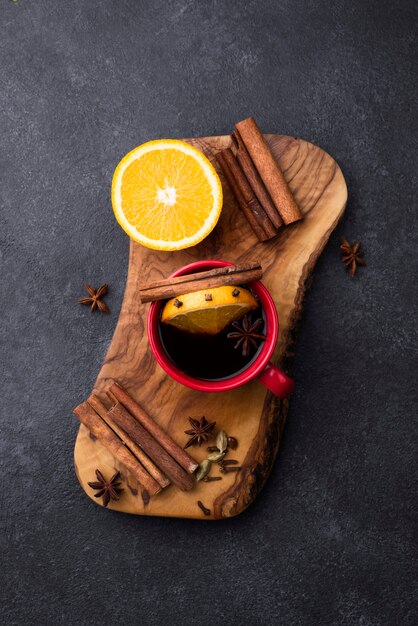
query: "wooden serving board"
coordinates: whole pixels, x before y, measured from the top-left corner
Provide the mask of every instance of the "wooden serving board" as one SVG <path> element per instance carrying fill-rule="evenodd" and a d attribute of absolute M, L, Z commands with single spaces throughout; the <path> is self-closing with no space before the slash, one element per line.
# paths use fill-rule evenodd
<path fill-rule="evenodd" d="M 109 378 L 118 380 L 179 444 L 184 445 L 188 437 L 182 432 L 188 427 L 187 416 L 204 416 L 240 441 L 237 450 L 229 453 L 229 458 L 239 459 L 242 471 L 224 475 L 221 481 L 197 484 L 192 491 L 184 493 L 171 485 L 145 505 L 138 486 L 102 445 L 92 439 L 87 429 L 81 424 L 75 446 L 75 468 L 82 488 L 96 504 L 101 504 L 87 483 L 95 479 L 95 469 L 99 468 L 108 479 L 117 467 L 128 482 L 119 501 L 109 504 L 110 509 L 141 515 L 181 517 L 204 519 L 220 519 L 237 515 L 255 499 L 268 477 L 278 450 L 288 410 L 288 400 L 281 401 L 265 389 L 257 380 L 232 391 L 220 393 L 203 393 L 186 388 L 169 378 L 156 362 L 149 347 L 146 332 L 146 318 L 149 305 L 142 305 L 137 296 L 140 283 L 169 276 L 177 268 L 200 259 L 221 259 L 233 262 L 259 261 L 264 269 L 263 283 L 267 286 L 276 304 L 280 323 L 279 340 L 272 360 L 286 370 L 290 370 L 297 324 L 301 316 L 307 279 L 345 208 L 347 197 L 345 180 L 336 162 L 319 147 L 298 138 L 279 135 L 266 135 L 267 139 L 304 214 L 304 220 L 283 229 L 276 238 L 266 243 L 259 243 L 239 209 L 221 173 L 224 192 L 224 206 L 219 223 L 210 236 L 196 247 L 178 252 L 159 252 L 147 249 L 131 241 L 128 274 L 123 304 L 113 339 L 93 390 L 104 400 Z M 228 135 L 187 140 L 205 153 L 219 170 L 213 158 L 218 151 L 231 145 Z M 189 448 L 192 455 L 200 462 L 208 452 L 204 446 Z M 212 511 L 206 518 L 196 504 L 199 499 Z M 218 466 L 214 466 L 211 474 L 218 475 Z"/>

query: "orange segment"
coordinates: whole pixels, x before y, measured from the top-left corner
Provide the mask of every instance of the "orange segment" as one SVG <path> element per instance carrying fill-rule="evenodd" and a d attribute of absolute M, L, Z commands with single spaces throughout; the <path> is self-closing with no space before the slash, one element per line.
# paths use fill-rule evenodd
<path fill-rule="evenodd" d="M 197 149 L 184 142 L 176 140 L 158 140 L 143 144 L 126 155 L 116 168 L 112 183 L 112 205 L 118 222 L 131 238 L 148 247 L 160 250 L 178 250 L 195 245 L 208 235 L 217 223 L 222 206 L 222 189 L 219 177 L 208 159 Z"/>
<path fill-rule="evenodd" d="M 250 291 L 242 287 L 221 286 L 223 287 L 213 288 L 181 295 L 176 298 L 168 300 L 163 309 L 161 319 L 162 323 L 170 324 L 182 330 L 192 333 L 209 334 L 213 335 L 220 332 L 234 321 L 238 320 L 250 311 L 260 306 Z M 206 298 L 210 296 L 210 301 Z"/>

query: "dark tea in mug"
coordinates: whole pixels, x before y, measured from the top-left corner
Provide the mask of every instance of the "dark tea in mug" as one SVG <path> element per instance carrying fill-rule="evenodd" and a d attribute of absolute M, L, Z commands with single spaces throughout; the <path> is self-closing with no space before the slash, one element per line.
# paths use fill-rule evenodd
<path fill-rule="evenodd" d="M 265 319 L 261 306 L 254 311 L 247 314 L 238 321 L 228 325 L 224 330 L 215 335 L 191 333 L 179 329 L 169 324 L 159 323 L 159 329 L 162 345 L 167 355 L 176 367 L 193 378 L 210 381 L 222 380 L 237 375 L 248 367 L 255 359 L 262 349 L 265 332 Z"/>

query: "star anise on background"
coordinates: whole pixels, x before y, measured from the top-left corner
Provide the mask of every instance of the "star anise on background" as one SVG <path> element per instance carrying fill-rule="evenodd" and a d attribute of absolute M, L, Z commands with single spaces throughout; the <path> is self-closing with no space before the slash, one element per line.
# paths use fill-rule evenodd
<path fill-rule="evenodd" d="M 200 420 L 190 417 L 188 418 L 190 425 L 193 427 L 183 432 L 191 437 L 184 447 L 184 450 L 190 446 L 197 445 L 201 446 L 205 442 L 212 436 L 213 432 L 216 422 L 208 422 L 204 416 Z"/>
<path fill-rule="evenodd" d="M 90 284 L 86 284 L 85 288 L 90 297 L 81 298 L 78 300 L 78 304 L 91 305 L 91 311 L 93 312 L 97 309 L 105 313 L 109 313 L 109 310 L 107 306 L 101 299 L 108 291 L 108 285 L 106 284 L 101 285 L 96 291 Z"/>
<path fill-rule="evenodd" d="M 119 501 L 119 495 L 123 490 L 120 486 L 119 477 L 120 479 L 120 472 L 118 471 L 113 475 L 109 481 L 106 481 L 102 473 L 98 469 L 95 471 L 98 482 L 88 482 L 88 484 L 92 489 L 97 490 L 97 493 L 93 496 L 97 498 L 103 497 L 103 504 L 106 508 L 110 501 L 111 500 Z"/>
<path fill-rule="evenodd" d="M 242 345 L 242 354 L 245 358 L 249 356 L 251 345 L 256 350 L 258 349 L 259 345 L 256 340 L 263 341 L 267 338 L 265 335 L 259 332 L 262 328 L 264 324 L 264 320 L 260 317 L 251 324 L 249 316 L 245 315 L 241 322 L 233 322 L 232 325 L 236 330 L 227 334 L 227 339 L 239 339 L 234 346 L 234 349 L 238 349 Z"/>
<path fill-rule="evenodd" d="M 361 242 L 359 241 L 352 245 L 346 240 L 343 240 L 341 244 L 340 248 L 342 255 L 342 259 L 352 277 L 354 277 L 358 266 L 366 266 L 366 264 L 362 257 L 362 253 L 359 251 Z"/>

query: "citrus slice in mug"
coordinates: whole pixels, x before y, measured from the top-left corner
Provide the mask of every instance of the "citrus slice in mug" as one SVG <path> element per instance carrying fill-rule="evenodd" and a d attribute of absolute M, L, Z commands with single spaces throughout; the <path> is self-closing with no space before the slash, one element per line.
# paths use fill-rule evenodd
<path fill-rule="evenodd" d="M 212 288 L 182 295 L 167 301 L 162 312 L 161 322 L 170 324 L 180 329 L 191 333 L 216 334 L 228 326 L 259 306 L 258 302 L 249 290 L 242 287 L 222 286 L 223 287 Z"/>
<path fill-rule="evenodd" d="M 220 180 L 213 166 L 203 153 L 187 143 L 177 140 L 157 140 L 145 143 L 128 153 L 117 166 L 112 180 L 112 205 L 118 223 L 132 239 L 149 248 L 166 251 L 183 249 L 195 245 L 204 239 L 214 228 L 219 218 L 222 206 L 222 188 Z"/>

